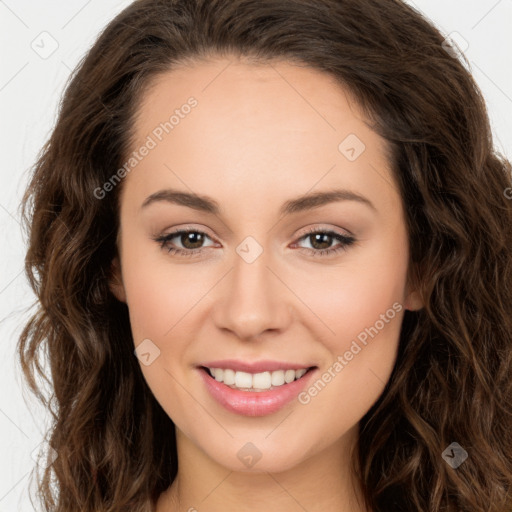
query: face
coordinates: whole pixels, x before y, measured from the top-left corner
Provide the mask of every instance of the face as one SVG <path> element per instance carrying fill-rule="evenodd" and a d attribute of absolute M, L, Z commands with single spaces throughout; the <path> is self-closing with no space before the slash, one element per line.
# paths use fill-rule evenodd
<path fill-rule="evenodd" d="M 140 155 L 124 179 L 121 198 L 118 272 L 110 287 L 117 297 L 128 304 L 132 332 L 143 375 L 157 400 L 176 425 L 178 436 L 209 460 L 235 471 L 253 471 L 251 460 L 260 458 L 253 470 L 284 471 L 318 455 L 355 442 L 358 422 L 383 391 L 396 357 L 400 328 L 405 309 L 418 309 L 420 301 L 407 282 L 408 240 L 401 198 L 386 156 L 385 142 L 371 130 L 350 94 L 321 72 L 284 63 L 260 65 L 219 59 L 178 68 L 157 78 L 139 106 L 132 149 Z"/>

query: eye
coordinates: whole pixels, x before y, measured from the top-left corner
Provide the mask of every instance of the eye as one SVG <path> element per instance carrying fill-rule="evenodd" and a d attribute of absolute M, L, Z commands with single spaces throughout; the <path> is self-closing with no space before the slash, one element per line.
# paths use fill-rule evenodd
<path fill-rule="evenodd" d="M 166 248 L 169 254 L 177 254 L 185 256 L 192 256 L 199 253 L 204 249 L 200 246 L 204 243 L 204 238 L 210 238 L 207 234 L 201 231 L 193 229 L 184 229 L 182 230 L 178 230 L 171 233 L 154 238 L 155 241 L 160 243 L 162 249 Z M 177 247 L 179 248 L 173 247 L 172 240 L 177 238 L 184 248 Z"/>
<path fill-rule="evenodd" d="M 166 249 L 169 254 L 189 257 L 200 254 L 205 248 L 210 246 L 202 246 L 206 239 L 212 239 L 205 233 L 196 229 L 181 229 L 165 235 L 159 236 L 153 239 L 159 243 L 162 249 Z M 334 231 L 316 228 L 309 230 L 306 234 L 300 237 L 297 242 L 304 240 L 310 240 L 312 248 L 301 248 L 308 254 L 315 256 L 326 256 L 336 254 L 354 244 L 356 240 L 353 236 L 345 235 Z M 178 241 L 182 247 L 175 247 L 176 243 L 174 239 Z M 339 244 L 334 247 L 330 247 L 336 240 Z"/>
<path fill-rule="evenodd" d="M 316 256 L 324 256 L 333 255 L 345 250 L 350 246 L 354 244 L 356 240 L 352 235 L 345 235 L 334 231 L 316 228 L 314 229 L 308 230 L 306 234 L 299 238 L 299 241 L 304 240 L 310 240 L 312 248 L 303 248 L 309 254 Z M 333 248 L 331 245 L 334 241 L 338 241 L 339 245 Z"/>

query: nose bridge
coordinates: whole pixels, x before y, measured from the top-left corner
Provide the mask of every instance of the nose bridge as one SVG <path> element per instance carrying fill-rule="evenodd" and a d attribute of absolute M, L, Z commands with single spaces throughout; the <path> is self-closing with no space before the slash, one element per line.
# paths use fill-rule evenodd
<path fill-rule="evenodd" d="M 285 303 L 286 299 L 283 295 L 282 284 L 268 267 L 272 267 L 270 251 L 266 250 L 253 236 L 247 236 L 235 249 L 236 253 L 233 259 L 233 268 L 222 291 L 222 296 L 216 305 L 217 310 L 215 316 L 218 327 L 232 330 L 239 338 L 254 338 L 266 330 L 273 330 L 282 328 L 287 321 L 286 314 L 288 310 Z"/>
<path fill-rule="evenodd" d="M 234 266 L 232 278 L 234 290 L 241 297 L 256 298 L 262 294 L 267 297 L 271 285 L 269 278 L 271 273 L 267 267 L 270 263 L 269 258 L 270 253 L 252 236 L 248 236 L 236 247 L 235 251 L 237 255 L 234 259 Z"/>

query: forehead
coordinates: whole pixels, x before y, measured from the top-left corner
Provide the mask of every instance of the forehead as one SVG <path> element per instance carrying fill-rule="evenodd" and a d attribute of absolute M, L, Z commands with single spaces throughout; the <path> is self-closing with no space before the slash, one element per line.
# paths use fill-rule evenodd
<path fill-rule="evenodd" d="M 191 96 L 197 99 L 199 108 L 194 109 L 194 119 L 202 121 L 217 115 L 214 126 L 226 131 L 239 127 L 238 136 L 242 135 L 252 128 L 261 132 L 263 127 L 270 136 L 274 130 L 290 131 L 310 137 L 317 131 L 320 136 L 329 133 L 333 136 L 342 125 L 351 122 L 353 128 L 358 129 L 361 136 L 371 135 L 371 131 L 355 100 L 348 89 L 337 83 L 331 75 L 306 67 L 284 62 L 255 63 L 243 61 L 217 58 L 219 59 L 180 65 L 167 72 L 154 77 L 150 82 L 139 104 L 136 127 L 139 134 L 152 130 L 155 121 L 168 119 L 174 110 L 179 110 Z M 210 131 L 216 130 L 210 122 Z M 268 121 L 268 126 L 261 125 Z M 172 135 L 178 135 L 177 130 Z"/>
<path fill-rule="evenodd" d="M 388 162 L 386 142 L 374 132 L 349 91 L 341 86 L 329 75 L 313 69 L 284 62 L 252 63 L 221 58 L 178 67 L 158 76 L 151 83 L 140 102 L 134 124 L 135 134 L 132 147 L 135 151 L 151 139 L 153 147 L 127 178 L 133 189 L 147 196 L 158 188 L 176 184 L 198 191 L 208 188 L 209 195 L 220 196 L 226 191 L 254 196 L 292 189 L 299 193 L 305 193 L 315 187 L 323 188 L 341 184 L 350 188 L 377 188 L 393 184 Z"/>

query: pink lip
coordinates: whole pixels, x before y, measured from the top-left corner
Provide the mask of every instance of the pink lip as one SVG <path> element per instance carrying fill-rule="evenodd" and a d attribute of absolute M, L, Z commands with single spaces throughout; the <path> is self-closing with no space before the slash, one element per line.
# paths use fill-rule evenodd
<path fill-rule="evenodd" d="M 245 362 L 237 360 L 217 360 L 215 361 L 205 362 L 198 365 L 210 368 L 231 369 L 235 371 L 242 371 L 250 373 L 258 373 L 266 371 L 286 370 L 291 369 L 296 370 L 304 368 L 309 368 L 315 365 L 312 364 L 290 363 L 267 360 L 252 362 Z"/>
<path fill-rule="evenodd" d="M 309 371 L 301 378 L 291 383 L 282 385 L 272 390 L 258 392 L 244 391 L 233 389 L 221 382 L 219 382 L 212 378 L 207 370 L 203 368 L 197 368 L 200 374 L 210 395 L 221 405 L 229 411 L 238 414 L 246 416 L 262 416 L 275 413 L 293 400 L 306 386 L 316 371 L 316 368 Z M 288 368 L 291 369 L 300 369 L 298 368 Z M 211 366 L 219 368 L 220 366 Z"/>

